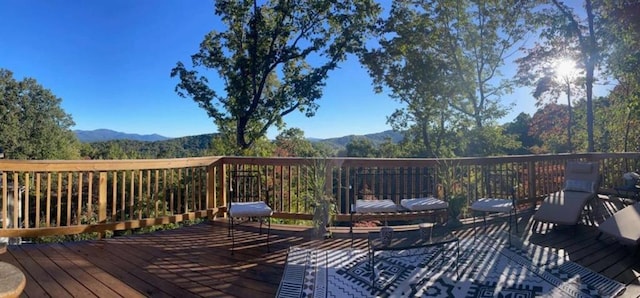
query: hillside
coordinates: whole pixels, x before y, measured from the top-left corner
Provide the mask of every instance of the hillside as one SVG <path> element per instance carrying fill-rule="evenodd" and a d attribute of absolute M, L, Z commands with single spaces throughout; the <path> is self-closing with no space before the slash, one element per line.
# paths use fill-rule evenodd
<path fill-rule="evenodd" d="M 167 140 L 170 138 L 155 134 L 147 135 L 133 134 L 115 131 L 107 129 L 99 129 L 95 130 L 73 130 L 79 140 L 84 143 L 102 142 L 114 140 L 132 140 L 149 142 L 158 141 L 162 141 Z"/>
<path fill-rule="evenodd" d="M 370 134 L 362 135 L 350 135 L 341 137 L 324 139 L 316 139 L 311 142 L 323 142 L 333 144 L 339 147 L 345 147 L 353 139 L 357 137 L 363 137 L 368 139 L 375 144 L 379 144 L 384 142 L 388 138 L 395 143 L 402 141 L 403 137 L 401 133 L 396 132 L 392 130 L 388 130 L 382 132 Z"/>
<path fill-rule="evenodd" d="M 148 135 L 143 135 L 118 132 L 106 129 L 101 129 L 92 131 L 84 131 L 76 130 L 75 132 L 81 142 L 90 143 L 93 150 L 89 157 L 96 159 L 118 156 L 122 158 L 163 158 L 200 156 L 208 154 L 216 154 L 210 151 L 212 137 L 216 134 L 207 134 L 174 138 L 168 138 L 156 134 Z M 355 138 L 362 137 L 369 139 L 373 144 L 379 144 L 389 139 L 396 143 L 402 140 L 402 134 L 390 130 L 378 133 L 363 135 L 352 135 L 335 138 L 321 139 L 308 139 L 312 142 L 322 142 L 334 148 L 337 152 L 345 149 L 346 145 Z"/>

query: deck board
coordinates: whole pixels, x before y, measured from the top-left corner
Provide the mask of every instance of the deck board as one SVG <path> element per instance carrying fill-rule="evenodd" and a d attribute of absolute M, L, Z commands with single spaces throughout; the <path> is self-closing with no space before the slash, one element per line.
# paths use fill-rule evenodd
<path fill-rule="evenodd" d="M 334 228 L 334 238 L 326 240 L 311 240 L 311 232 L 303 227 L 273 225 L 269 253 L 266 246 L 266 235 L 258 233 L 257 225 L 246 224 L 236 230 L 236 249 L 233 256 L 230 252 L 231 240 L 228 236 L 226 222 L 219 220 L 168 231 L 162 231 L 141 235 L 121 236 L 108 239 L 50 244 L 24 244 L 20 246 L 10 246 L 7 253 L 0 255 L 0 260 L 11 263 L 19 267 L 27 277 L 27 285 L 21 297 L 63 297 L 72 296 L 93 297 L 271 297 L 275 295 L 284 269 L 288 248 L 294 245 L 323 248 L 349 248 L 351 243 L 347 227 Z M 636 249 L 623 246 L 608 238 L 597 239 L 598 232 L 596 226 L 580 225 L 576 228 L 555 228 L 541 223 L 535 231 L 531 229 L 531 212 L 522 212 L 518 214 L 519 237 L 525 241 L 548 248 L 585 267 L 626 284 L 625 297 L 636 297 L 640 295 L 640 258 Z M 506 222 L 491 220 L 485 231 L 480 223 L 476 225 L 476 233 L 494 233 L 506 228 Z M 606 217 L 619 208 L 611 203 L 605 202 L 593 212 Z M 366 249 L 366 227 L 357 231 L 354 248 Z M 471 221 L 467 221 L 458 232 L 459 237 L 474 237 Z"/>

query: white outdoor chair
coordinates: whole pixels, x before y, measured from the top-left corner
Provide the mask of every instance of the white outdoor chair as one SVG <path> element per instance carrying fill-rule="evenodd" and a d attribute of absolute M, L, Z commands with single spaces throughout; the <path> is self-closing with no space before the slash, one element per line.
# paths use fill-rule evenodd
<path fill-rule="evenodd" d="M 260 173 L 256 171 L 237 171 L 232 173 L 232 179 L 230 185 L 230 198 L 228 206 L 229 234 L 232 238 L 232 244 L 231 253 L 233 254 L 235 247 L 235 220 L 243 218 L 251 219 L 252 218 L 258 218 L 260 225 L 260 234 L 262 234 L 262 222 L 266 217 L 268 226 L 267 237 L 267 249 L 269 252 L 270 221 L 273 211 L 269 205 L 269 199 L 268 190 L 262 188 Z"/>
<path fill-rule="evenodd" d="M 512 227 L 512 222 L 515 222 L 515 231 L 518 233 L 516 200 L 516 181 L 512 174 L 508 174 L 509 177 L 499 176 L 497 180 L 493 180 L 489 182 L 490 186 L 499 190 L 503 193 L 508 193 L 508 197 L 487 197 L 479 198 L 472 203 L 469 207 L 473 216 L 474 238 L 476 234 L 476 213 L 482 213 L 483 219 L 483 225 L 485 232 L 487 227 L 486 216 L 489 213 L 505 213 L 509 215 L 508 219 L 509 233 L 511 233 Z"/>
<path fill-rule="evenodd" d="M 430 214 L 434 215 L 441 211 L 448 209 L 448 203 L 429 195 L 423 197 L 409 198 L 401 199 L 399 204 L 390 199 L 385 199 L 385 191 L 380 191 L 385 185 L 390 188 L 397 185 L 401 179 L 407 179 L 400 174 L 393 172 L 387 173 L 384 171 L 380 172 L 363 173 L 357 172 L 354 178 L 354 192 L 350 206 L 350 224 L 351 245 L 353 248 L 354 238 L 353 228 L 355 219 L 360 218 L 373 218 L 377 217 L 382 218 L 384 222 L 384 226 L 388 226 L 387 217 L 391 215 L 406 212 Z M 386 189 L 387 193 L 391 192 L 391 189 Z M 371 184 L 371 191 L 369 184 Z"/>

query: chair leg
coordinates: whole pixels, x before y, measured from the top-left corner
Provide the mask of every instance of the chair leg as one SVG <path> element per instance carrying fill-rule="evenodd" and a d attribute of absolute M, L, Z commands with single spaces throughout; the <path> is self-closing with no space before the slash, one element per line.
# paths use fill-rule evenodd
<path fill-rule="evenodd" d="M 350 228 L 351 244 L 351 248 L 353 248 L 354 240 L 353 229 L 354 225 L 353 218 L 353 212 L 350 212 Z"/>
<path fill-rule="evenodd" d="M 517 213 L 517 209 L 518 208 L 514 207 L 514 219 L 516 234 L 518 233 L 518 224 L 517 219 L 518 221 Z"/>
<path fill-rule="evenodd" d="M 487 228 L 486 215 L 487 212 L 483 212 L 483 232 L 487 233 L 486 232 Z"/>
<path fill-rule="evenodd" d="M 235 244 L 234 225 L 234 221 L 233 217 L 230 217 L 231 227 L 230 226 L 230 231 L 232 239 L 232 246 L 231 253 L 233 256 L 234 252 Z"/>
<path fill-rule="evenodd" d="M 476 213 L 475 211 L 471 211 L 473 212 L 473 221 L 472 226 L 474 233 L 474 241 L 475 241 L 477 233 L 476 222 Z"/>
<path fill-rule="evenodd" d="M 268 227 L 267 236 L 267 252 L 270 252 L 269 240 L 270 236 L 270 217 L 267 217 L 268 222 L 267 223 Z"/>

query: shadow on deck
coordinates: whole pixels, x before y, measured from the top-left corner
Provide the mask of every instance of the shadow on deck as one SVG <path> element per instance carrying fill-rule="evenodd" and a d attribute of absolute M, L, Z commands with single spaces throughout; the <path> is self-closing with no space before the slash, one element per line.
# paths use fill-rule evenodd
<path fill-rule="evenodd" d="M 27 284 L 22 297 L 66 297 L 70 296 L 93 297 L 140 297 L 144 296 L 163 297 L 171 296 L 176 297 L 274 297 L 284 269 L 288 248 L 295 245 L 322 248 L 348 248 L 351 243 L 347 228 L 334 228 L 334 238 L 325 240 L 312 240 L 311 231 L 304 227 L 279 225 L 272 225 L 271 251 L 267 252 L 264 235 L 259 235 L 257 225 L 245 225 L 238 228 L 235 255 L 230 254 L 231 240 L 227 235 L 226 221 L 220 220 L 168 231 L 100 240 L 50 244 L 29 244 L 9 247 L 7 253 L 0 255 L 0 260 L 17 266 L 27 275 Z M 596 239 L 598 233 L 595 225 L 620 208 L 620 205 L 604 200 L 599 200 L 594 210 L 593 222 L 580 225 L 575 228 L 554 228 L 541 224 L 536 232 L 531 230 L 531 211 L 518 214 L 519 237 L 534 244 L 551 248 L 559 255 L 566 255 L 573 261 L 627 285 L 624 296 L 633 297 L 640 295 L 640 258 L 636 249 L 622 246 L 610 238 Z M 366 228 L 358 228 L 354 248 L 366 249 Z M 493 233 L 507 228 L 505 221 L 490 221 L 487 233 Z M 472 225 L 468 220 L 458 231 L 459 237 L 473 237 Z"/>

